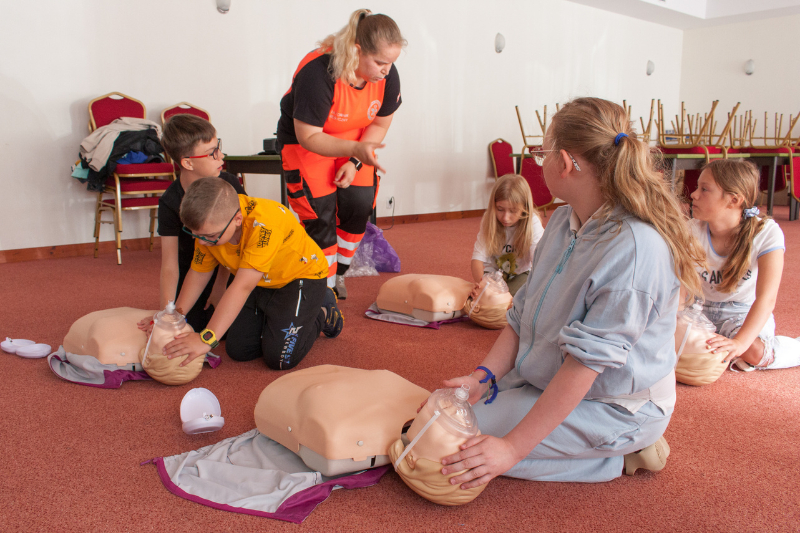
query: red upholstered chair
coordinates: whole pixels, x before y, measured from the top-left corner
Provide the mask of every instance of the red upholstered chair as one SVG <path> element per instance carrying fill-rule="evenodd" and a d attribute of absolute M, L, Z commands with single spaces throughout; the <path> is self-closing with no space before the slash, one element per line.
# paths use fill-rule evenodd
<path fill-rule="evenodd" d="M 95 259 L 99 254 L 100 225 L 104 223 L 114 224 L 117 256 L 117 262 L 121 265 L 121 234 L 123 230 L 121 212 L 127 211 L 150 210 L 150 252 L 153 248 L 156 216 L 159 198 L 175 178 L 172 163 L 146 163 L 144 164 L 125 164 L 117 165 L 112 176 L 107 179 L 103 191 L 98 193 L 95 215 Z M 121 117 L 146 118 L 146 108 L 142 102 L 118 92 L 113 92 L 95 99 L 89 102 L 89 128 L 91 132 Z M 112 213 L 112 221 L 102 221 L 102 215 L 106 210 Z"/>
<path fill-rule="evenodd" d="M 167 119 L 176 114 L 191 114 L 204 119 L 210 122 L 210 116 L 208 112 L 203 109 L 186 102 L 182 102 L 162 110 L 161 117 L 162 126 L 165 125 Z"/>
<path fill-rule="evenodd" d="M 513 152 L 511 144 L 500 138 L 489 143 L 489 150 L 495 177 L 496 179 L 507 174 L 515 174 L 514 161 L 511 156 Z"/>
<path fill-rule="evenodd" d="M 530 185 L 534 205 L 546 214 L 546 210 L 554 203 L 555 198 L 549 190 L 544 180 L 542 167 L 537 165 L 532 157 L 522 158 L 521 169 L 521 174 Z"/>

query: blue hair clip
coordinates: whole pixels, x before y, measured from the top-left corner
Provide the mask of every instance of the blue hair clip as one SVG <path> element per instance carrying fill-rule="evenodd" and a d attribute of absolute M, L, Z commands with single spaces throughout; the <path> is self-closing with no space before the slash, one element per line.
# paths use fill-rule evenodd
<path fill-rule="evenodd" d="M 622 137 L 627 137 L 629 136 L 625 133 L 624 133 L 620 132 L 622 133 L 618 133 L 615 138 L 614 141 L 615 146 L 618 146 L 620 141 Z"/>
<path fill-rule="evenodd" d="M 759 209 L 757 206 L 753 206 L 753 207 L 746 209 L 743 210 L 743 218 L 747 219 L 750 218 L 758 216 L 760 213 Z"/>

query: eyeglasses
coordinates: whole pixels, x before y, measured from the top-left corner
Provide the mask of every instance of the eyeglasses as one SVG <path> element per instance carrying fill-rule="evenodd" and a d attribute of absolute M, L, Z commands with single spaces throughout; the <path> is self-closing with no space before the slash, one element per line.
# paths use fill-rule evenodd
<path fill-rule="evenodd" d="M 548 150 L 532 150 L 531 155 L 534 161 L 538 166 L 542 167 L 546 157 L 549 152 L 559 151 L 554 149 Z M 577 162 L 571 154 L 567 153 L 572 161 L 576 171 L 581 171 L 580 167 Z"/>
<path fill-rule="evenodd" d="M 206 236 L 194 234 L 185 226 L 182 227 L 182 231 L 190 235 L 194 238 L 198 239 L 212 246 L 216 245 L 228 228 L 236 216 L 240 211 L 238 208 L 237 210 L 223 229 L 219 234 L 216 239 L 211 239 Z"/>
<path fill-rule="evenodd" d="M 192 159 L 199 158 L 203 158 L 207 157 L 215 159 L 219 159 L 221 155 L 221 139 L 218 139 L 218 144 L 210 154 L 206 154 L 194 156 L 184 156 L 184 158 Z"/>

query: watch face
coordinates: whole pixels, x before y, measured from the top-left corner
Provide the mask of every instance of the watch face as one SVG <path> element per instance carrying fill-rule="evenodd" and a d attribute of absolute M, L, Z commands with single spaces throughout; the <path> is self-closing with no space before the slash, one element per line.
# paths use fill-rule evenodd
<path fill-rule="evenodd" d="M 202 336 L 203 340 L 208 341 L 209 341 L 214 338 L 214 333 L 210 331 L 206 331 Z"/>

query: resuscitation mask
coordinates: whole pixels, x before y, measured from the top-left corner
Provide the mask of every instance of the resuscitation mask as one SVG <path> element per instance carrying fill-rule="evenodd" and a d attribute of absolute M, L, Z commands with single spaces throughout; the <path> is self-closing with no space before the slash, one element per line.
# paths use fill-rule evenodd
<path fill-rule="evenodd" d="M 165 346 L 176 338 L 177 334 L 194 332 L 183 315 L 176 310 L 174 302 L 169 301 L 165 309 L 155 314 L 152 332 L 143 351 L 142 366 L 149 376 L 162 383 L 170 385 L 181 385 L 189 382 L 198 376 L 202 369 L 204 357 L 197 357 L 184 367 L 179 366 L 188 355 L 168 359 L 163 352 Z"/>
<path fill-rule="evenodd" d="M 701 307 L 696 304 L 679 312 L 677 318 L 677 324 L 675 336 L 676 352 L 678 359 L 675 371 L 677 381 L 685 384 L 697 386 L 713 383 L 722 375 L 728 365 L 725 361 L 728 352 L 721 350 L 714 354 L 707 348 L 707 342 L 716 335 L 716 328 L 703 313 Z"/>
<path fill-rule="evenodd" d="M 396 470 L 406 484 L 413 490 L 430 501 L 443 505 L 460 505 L 470 502 L 482 492 L 485 485 L 466 490 L 461 489 L 459 485 L 452 485 L 449 481 L 451 477 L 459 475 L 464 471 L 445 475 L 441 474 L 442 458 L 459 452 L 461 445 L 471 438 L 480 434 L 475 415 L 469 402 L 469 388 L 466 384 L 457 389 L 440 389 L 431 394 L 427 402 L 409 428 L 404 439 L 410 442 L 405 446 L 402 438 L 390 446 L 389 453 Z"/>

